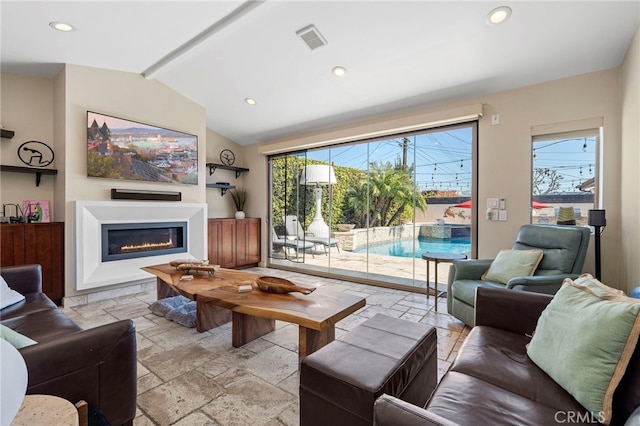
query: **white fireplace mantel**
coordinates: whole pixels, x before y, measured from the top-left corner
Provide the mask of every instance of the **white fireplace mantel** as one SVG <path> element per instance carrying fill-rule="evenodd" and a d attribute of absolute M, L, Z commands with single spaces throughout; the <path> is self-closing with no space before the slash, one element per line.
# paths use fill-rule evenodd
<path fill-rule="evenodd" d="M 166 263 L 172 260 L 185 258 L 206 259 L 207 255 L 207 205 L 198 203 L 103 201 L 75 201 L 76 275 L 76 290 L 83 290 L 136 281 L 151 277 L 151 275 L 139 269 L 144 266 Z M 103 262 L 101 252 L 102 224 L 157 222 L 168 222 L 166 221 L 187 222 L 187 253 L 177 253 L 122 260 Z"/>

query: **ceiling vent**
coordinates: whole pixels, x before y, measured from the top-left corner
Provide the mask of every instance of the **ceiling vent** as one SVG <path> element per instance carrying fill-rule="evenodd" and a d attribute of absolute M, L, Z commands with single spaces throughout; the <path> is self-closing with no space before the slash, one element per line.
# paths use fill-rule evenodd
<path fill-rule="evenodd" d="M 327 44 L 327 42 L 322 35 L 317 29 L 314 25 L 310 25 L 297 31 L 296 33 L 312 51 Z"/>

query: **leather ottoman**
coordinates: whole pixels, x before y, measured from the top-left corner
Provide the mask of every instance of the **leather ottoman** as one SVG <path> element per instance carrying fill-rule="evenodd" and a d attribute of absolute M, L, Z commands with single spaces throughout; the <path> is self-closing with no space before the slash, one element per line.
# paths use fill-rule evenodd
<path fill-rule="evenodd" d="M 423 408 L 437 383 L 437 338 L 435 328 L 421 324 L 377 314 L 339 339 L 334 341 L 308 356 L 302 362 L 300 372 L 300 426 L 327 425 L 373 425 L 373 406 L 376 399 L 384 392 Z"/>

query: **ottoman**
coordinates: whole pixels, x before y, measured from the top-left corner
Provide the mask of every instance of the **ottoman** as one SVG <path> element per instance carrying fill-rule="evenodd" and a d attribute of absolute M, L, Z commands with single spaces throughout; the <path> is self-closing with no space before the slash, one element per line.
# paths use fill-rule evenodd
<path fill-rule="evenodd" d="M 377 314 L 339 339 L 332 342 L 303 359 L 300 369 L 300 426 L 327 425 L 373 425 L 373 406 L 376 399 L 384 392 L 423 408 L 437 384 L 437 338 L 435 328 L 421 324 Z"/>

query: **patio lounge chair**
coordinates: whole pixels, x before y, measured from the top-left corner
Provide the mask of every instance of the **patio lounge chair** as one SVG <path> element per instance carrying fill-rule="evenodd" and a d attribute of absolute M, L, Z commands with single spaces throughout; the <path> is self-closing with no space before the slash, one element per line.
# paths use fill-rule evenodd
<path fill-rule="evenodd" d="M 339 253 L 340 251 L 338 245 L 338 239 L 326 237 L 316 237 L 312 235 L 306 235 L 298 220 L 297 216 L 293 215 L 285 216 L 285 227 L 287 235 L 294 237 L 298 240 L 320 245 L 322 244 L 326 255 L 327 253 L 327 248 L 336 247 Z"/>
<path fill-rule="evenodd" d="M 278 236 L 274 228 L 272 226 L 272 245 L 274 249 L 277 248 L 293 249 L 296 253 L 296 257 L 298 255 L 298 251 L 303 251 L 312 249 L 314 247 L 314 243 L 302 241 L 295 239 L 281 238 L 283 237 Z M 311 253 L 313 258 L 313 253 Z"/>

